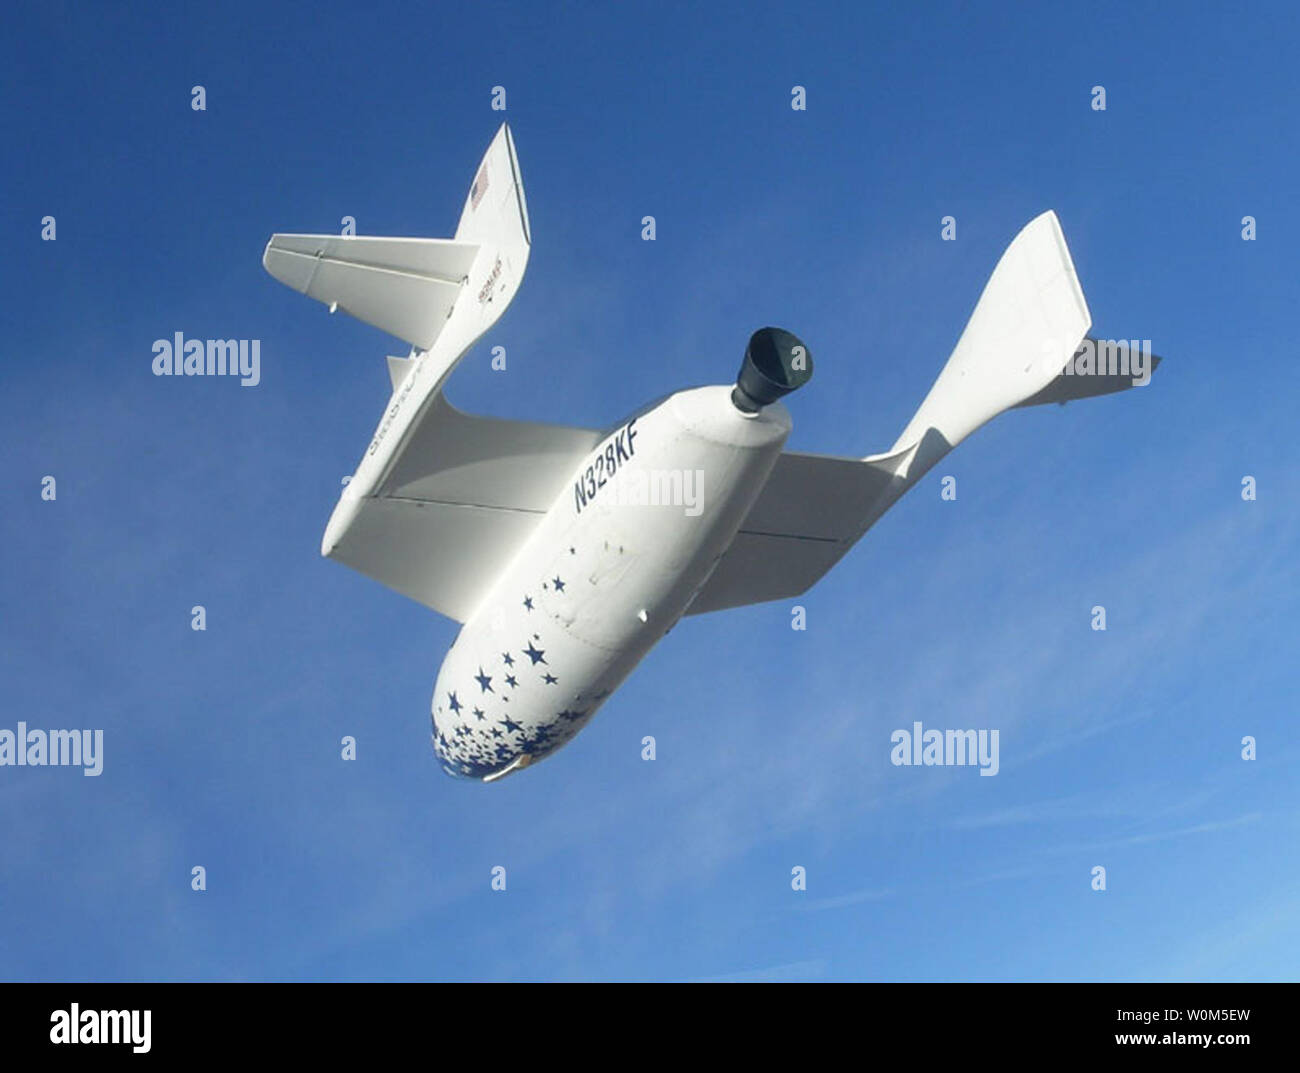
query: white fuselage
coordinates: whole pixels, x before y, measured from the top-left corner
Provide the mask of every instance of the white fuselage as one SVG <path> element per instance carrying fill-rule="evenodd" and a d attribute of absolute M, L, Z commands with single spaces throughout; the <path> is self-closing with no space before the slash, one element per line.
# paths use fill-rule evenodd
<path fill-rule="evenodd" d="M 791 429 L 788 413 L 779 403 L 747 415 L 732 405 L 730 385 L 681 391 L 611 431 L 581 464 L 541 522 L 465 624 L 439 670 L 432 703 L 434 749 L 446 772 L 458 776 L 491 780 L 544 757 L 572 739 L 652 647 L 678 621 L 717 564 L 768 477 Z"/>

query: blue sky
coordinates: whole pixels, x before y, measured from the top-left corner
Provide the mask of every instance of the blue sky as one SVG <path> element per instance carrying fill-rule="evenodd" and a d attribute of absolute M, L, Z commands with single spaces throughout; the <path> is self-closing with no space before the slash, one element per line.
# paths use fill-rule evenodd
<path fill-rule="evenodd" d="M 1294 979 L 1300 959 L 1296 694 L 1297 401 L 1296 11 L 1282 3 L 1223 13 L 1161 5 L 839 7 L 650 5 L 223 5 L 209 9 L 28 5 L 13 13 L 2 48 L 5 511 L 0 516 L 0 727 L 103 728 L 105 772 L 0 767 L 0 977 L 11 979 L 670 979 L 1097 980 Z M 773 322 L 801 334 L 817 358 L 815 380 L 791 400 L 793 449 L 861 456 L 888 448 L 940 370 L 1002 249 L 1033 215 L 1058 210 L 1100 336 L 1149 338 L 1167 360 L 1147 389 L 1002 417 L 958 448 L 805 598 L 808 631 L 790 630 L 790 600 L 687 620 L 663 641 L 574 743 L 529 772 L 486 787 L 445 778 L 428 745 L 429 691 L 457 626 L 317 555 L 324 524 L 387 399 L 387 336 L 299 297 L 266 276 L 259 255 L 273 230 L 335 232 L 350 214 L 362 233 L 449 237 L 476 164 L 502 117 L 488 106 L 503 85 L 528 197 L 535 246 L 515 305 L 459 369 L 448 395 L 469 411 L 599 427 L 676 387 L 731 380 L 750 331 Z M 152 341 L 174 334 L 261 339 L 262 384 L 151 375 Z M 891 766 L 889 734 L 918 718 L 927 726 L 998 728 L 1001 772 Z M 958 478 L 958 501 L 939 501 L 942 474 Z M 1093 605 L 1107 607 L 1107 632 L 1088 628 Z M 192 605 L 207 607 L 207 631 L 189 629 Z M 507 867 L 507 892 L 489 890 L 493 866 Z M 508 348 L 506 373 L 487 366 L 496 344 Z M 790 109 L 791 86 L 807 87 L 807 111 Z M 958 241 L 939 240 L 944 215 L 957 218 Z M 192 866 L 207 868 L 208 890 L 190 890 Z M 1092 866 L 1107 867 L 1108 890 L 1090 889 Z M 56 216 L 57 241 L 39 240 L 44 215 Z M 658 759 L 640 760 L 643 735 L 657 737 Z M 1257 478 L 1258 501 L 1241 500 L 1242 476 Z M 193 85 L 207 88 L 207 111 L 190 110 Z M 1242 736 L 1257 737 L 1258 759 L 1240 759 Z"/>

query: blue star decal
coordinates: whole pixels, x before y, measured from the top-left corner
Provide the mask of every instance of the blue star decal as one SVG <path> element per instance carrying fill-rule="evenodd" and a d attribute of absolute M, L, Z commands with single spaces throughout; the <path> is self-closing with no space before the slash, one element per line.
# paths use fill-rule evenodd
<path fill-rule="evenodd" d="M 532 600 L 530 596 L 525 596 L 523 603 L 523 605 L 527 610 L 532 611 L 533 609 L 533 605 Z"/>
<path fill-rule="evenodd" d="M 459 713 L 462 707 L 456 696 L 455 692 L 451 692 L 449 695 L 449 705 L 452 711 Z"/>
<path fill-rule="evenodd" d="M 544 674 L 544 681 L 548 684 L 556 684 L 558 680 L 557 678 L 549 673 Z"/>
<path fill-rule="evenodd" d="M 521 725 L 515 723 L 508 717 L 502 720 L 500 725 L 504 726 L 507 732 L 516 732 L 522 729 Z"/>
<path fill-rule="evenodd" d="M 476 707 L 472 710 L 477 719 L 481 721 L 485 720 L 485 714 L 482 709 Z"/>
<path fill-rule="evenodd" d="M 544 657 L 544 650 L 537 650 L 530 641 L 528 646 L 523 653 L 529 657 L 533 666 L 540 662 L 545 663 Z"/>
<path fill-rule="evenodd" d="M 486 675 L 480 665 L 478 676 L 474 677 L 480 685 L 482 692 L 489 692 L 493 691 L 491 687 L 491 677 Z"/>
<path fill-rule="evenodd" d="M 506 683 L 512 688 L 517 687 L 517 679 L 512 675 L 507 675 L 505 679 Z"/>
<path fill-rule="evenodd" d="M 558 592 L 563 592 L 565 587 L 564 583 L 558 576 L 552 580 L 555 588 Z"/>
<path fill-rule="evenodd" d="M 514 661 L 509 652 L 505 652 L 502 657 L 504 662 L 506 666 L 513 666 Z"/>

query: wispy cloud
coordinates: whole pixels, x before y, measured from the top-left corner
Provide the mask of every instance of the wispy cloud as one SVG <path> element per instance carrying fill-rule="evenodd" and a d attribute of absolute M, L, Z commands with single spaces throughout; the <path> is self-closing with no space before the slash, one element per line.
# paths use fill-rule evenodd
<path fill-rule="evenodd" d="M 845 907 L 873 901 L 882 901 L 895 896 L 896 890 L 888 889 L 865 889 L 837 896 L 810 900 L 800 900 L 796 905 L 797 911 L 814 912 Z"/>
<path fill-rule="evenodd" d="M 687 982 L 697 983 L 784 982 L 814 981 L 824 979 L 830 964 L 828 959 L 820 958 L 782 964 L 756 969 L 744 970 L 720 975 L 695 978 Z"/>

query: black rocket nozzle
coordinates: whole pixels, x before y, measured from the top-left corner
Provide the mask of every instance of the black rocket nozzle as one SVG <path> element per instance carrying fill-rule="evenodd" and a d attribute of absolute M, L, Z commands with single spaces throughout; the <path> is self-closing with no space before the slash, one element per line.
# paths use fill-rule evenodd
<path fill-rule="evenodd" d="M 813 367 L 811 354 L 798 337 L 779 328 L 767 327 L 755 332 L 750 338 L 731 398 L 734 405 L 744 413 L 754 413 L 807 383 L 811 379 Z"/>

